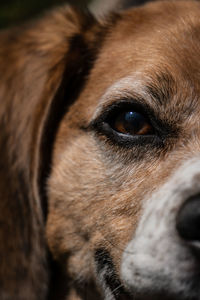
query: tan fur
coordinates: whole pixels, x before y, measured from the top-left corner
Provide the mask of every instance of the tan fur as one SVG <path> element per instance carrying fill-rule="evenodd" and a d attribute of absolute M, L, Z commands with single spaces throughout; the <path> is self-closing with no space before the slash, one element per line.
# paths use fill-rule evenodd
<path fill-rule="evenodd" d="M 51 299 L 101 299 L 102 292 L 96 277 L 94 254 L 98 248 L 105 248 L 111 256 L 116 272 L 119 277 L 122 254 L 135 230 L 141 213 L 141 204 L 154 190 L 159 188 L 181 163 L 185 159 L 199 152 L 199 140 L 200 134 L 198 120 L 200 111 L 199 98 L 199 64 L 200 4 L 196 2 L 173 2 L 163 1 L 123 12 L 99 23 L 90 16 L 85 16 L 67 7 L 59 9 L 28 25 L 1 33 L 0 64 L 1 68 L 0 95 L 1 103 L 0 112 L 2 137 L 0 144 L 1 161 L 0 176 L 1 201 L 0 206 L 0 223 L 4 224 L 0 229 L 0 278 L 1 282 L 0 295 L 1 300 L 9 299 L 46 299 L 49 292 Z M 142 155 L 134 155 L 134 150 L 121 148 L 110 144 L 104 136 L 99 136 L 92 130 L 87 128 L 108 103 L 112 103 L 124 95 L 129 95 L 133 99 L 137 94 L 147 98 L 142 100 L 150 103 L 162 118 L 178 128 L 178 136 L 169 136 L 162 150 L 149 149 Z M 159 107 L 155 100 L 148 97 L 144 86 L 152 83 L 160 88 L 159 77 L 161 73 L 168 74 L 174 79 L 170 81 L 170 99 Z M 51 279 L 47 257 L 48 250 L 56 267 Z M 73 36 L 81 36 L 81 42 L 86 48 L 82 49 L 77 42 L 72 43 Z M 74 81 L 78 83 L 73 88 L 78 90 L 77 94 L 67 93 Z M 56 125 L 51 144 L 45 141 Z M 42 212 L 47 198 L 47 221 Z M 55 104 L 63 96 L 62 107 Z M 88 290 L 88 297 L 84 296 L 84 290 Z M 69 108 L 63 107 L 70 101 Z M 18 194 L 17 198 L 13 199 L 13 194 Z M 60 119 L 54 120 L 59 113 Z M 23 266 L 23 274 L 19 274 Z M 28 250 L 24 251 L 25 243 Z"/>

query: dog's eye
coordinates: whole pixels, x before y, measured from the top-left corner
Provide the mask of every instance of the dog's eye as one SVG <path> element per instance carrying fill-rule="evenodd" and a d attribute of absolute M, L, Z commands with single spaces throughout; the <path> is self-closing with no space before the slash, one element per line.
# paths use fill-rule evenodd
<path fill-rule="evenodd" d="M 105 136 L 108 142 L 114 143 L 123 147 L 130 148 L 137 146 L 151 145 L 152 147 L 163 144 L 164 137 L 167 133 L 162 129 L 166 127 L 158 119 L 150 107 L 142 104 L 135 100 L 129 101 L 124 101 L 116 102 L 110 106 L 106 107 L 102 113 L 94 120 L 91 122 L 90 126 L 100 137 Z"/>
<path fill-rule="evenodd" d="M 118 113 L 117 114 L 113 116 L 111 121 L 108 120 L 112 129 L 120 133 L 130 135 L 146 135 L 153 134 L 153 129 L 149 121 L 145 116 L 138 112 L 130 111 L 126 111 Z"/>

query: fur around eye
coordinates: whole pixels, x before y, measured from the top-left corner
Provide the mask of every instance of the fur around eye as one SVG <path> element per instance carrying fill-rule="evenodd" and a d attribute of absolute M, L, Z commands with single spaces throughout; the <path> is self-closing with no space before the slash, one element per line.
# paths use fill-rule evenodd
<path fill-rule="evenodd" d="M 152 147 L 163 147 L 165 141 L 167 137 L 173 134 L 173 129 L 169 125 L 158 118 L 152 108 L 140 100 L 132 99 L 127 101 L 123 100 L 114 103 L 108 106 L 103 108 L 101 112 L 89 125 L 88 129 L 93 130 L 100 138 L 105 137 L 107 142 L 116 145 L 127 148 L 133 149 L 133 147 L 139 146 L 143 147 L 146 145 L 150 145 L 152 149 Z"/>

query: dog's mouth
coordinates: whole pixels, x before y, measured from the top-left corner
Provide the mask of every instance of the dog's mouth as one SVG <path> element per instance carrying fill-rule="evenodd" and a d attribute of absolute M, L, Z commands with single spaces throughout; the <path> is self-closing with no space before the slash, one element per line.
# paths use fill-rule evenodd
<path fill-rule="evenodd" d="M 98 249 L 95 254 L 95 260 L 97 276 L 100 284 L 104 292 L 104 299 L 107 300 L 168 300 L 200 300 L 200 296 L 198 292 L 198 287 L 200 283 L 200 276 L 195 276 L 192 281 L 191 288 L 191 293 L 185 292 L 172 291 L 166 287 L 162 289 L 162 285 L 160 286 L 157 285 L 153 286 L 147 290 L 141 289 L 142 290 L 136 289 L 132 290 L 130 287 L 126 288 L 125 284 L 127 283 L 123 284 L 117 275 L 111 258 L 108 252 L 104 249 Z"/>
<path fill-rule="evenodd" d="M 112 260 L 107 250 L 100 248 L 102 249 L 97 249 L 94 256 L 96 268 L 97 276 L 99 280 L 99 282 L 102 287 L 104 291 L 105 297 L 105 299 L 122 300 L 126 300 L 133 299 L 130 295 L 126 290 L 120 280 L 116 274 L 115 268 L 113 264 Z"/>
<path fill-rule="evenodd" d="M 197 297 L 193 298 L 195 297 L 184 298 L 177 295 L 178 296 L 171 295 L 169 292 L 167 295 L 166 291 L 160 292 L 156 292 L 156 293 L 152 291 L 146 292 L 140 294 L 136 294 L 129 291 L 121 284 L 119 289 L 119 285 L 117 285 L 114 287 L 112 283 L 110 286 L 108 281 L 108 286 L 111 292 L 111 294 L 112 296 L 105 297 L 105 300 L 111 300 L 109 299 L 116 300 L 162 300 L 181 300 L 179 299 L 186 300 L 199 300 L 199 298 Z"/>
<path fill-rule="evenodd" d="M 121 288 L 117 294 L 115 293 L 113 293 L 112 298 L 108 297 L 104 298 L 107 300 L 111 300 L 109 299 L 116 300 L 162 300 L 187 300 L 199 300 L 200 298 L 200 296 L 176 295 L 170 293 L 169 291 L 155 292 L 153 290 L 148 292 L 140 293 L 140 294 L 126 290 L 126 288 L 121 286 Z M 117 285 L 114 290 L 112 291 L 116 291 L 117 289 Z"/>
<path fill-rule="evenodd" d="M 115 300 L 168 300 L 200 300 L 199 288 L 198 288 L 200 284 L 200 277 L 195 277 L 193 282 L 190 286 L 190 292 L 185 290 L 179 291 L 174 291 L 170 290 L 170 286 L 168 290 L 167 287 L 163 288 L 156 285 L 156 283 L 150 288 L 148 290 L 142 289 L 138 291 L 136 287 L 136 289 L 126 288 L 125 285 L 121 285 L 121 289 L 119 289 L 119 293 L 114 295 L 113 298 Z M 117 289 L 117 285 L 114 290 L 115 292 Z M 113 290 L 114 286 L 112 286 Z"/>

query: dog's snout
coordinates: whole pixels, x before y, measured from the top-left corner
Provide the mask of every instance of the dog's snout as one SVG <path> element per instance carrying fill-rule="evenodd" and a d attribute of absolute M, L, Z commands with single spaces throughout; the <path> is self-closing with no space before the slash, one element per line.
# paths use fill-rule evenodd
<path fill-rule="evenodd" d="M 183 204 L 178 213 L 176 221 L 176 225 L 179 235 L 185 240 L 189 242 L 200 242 L 200 194 L 191 197 Z"/>

